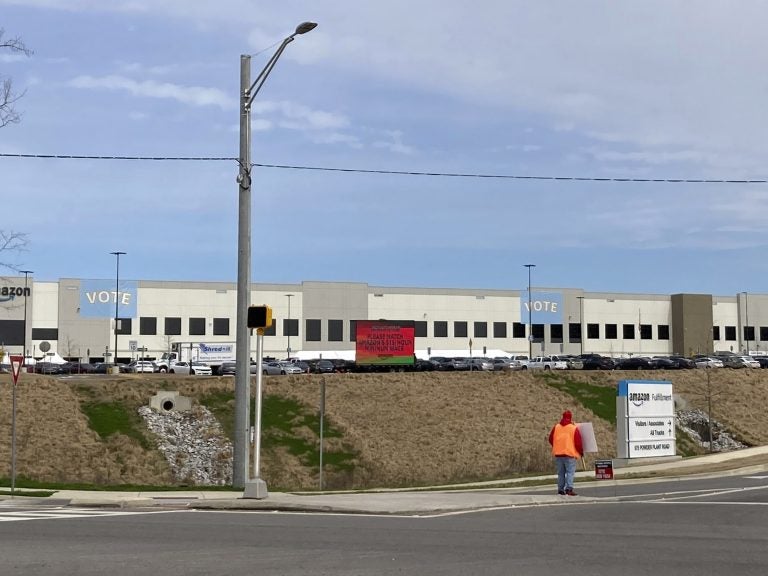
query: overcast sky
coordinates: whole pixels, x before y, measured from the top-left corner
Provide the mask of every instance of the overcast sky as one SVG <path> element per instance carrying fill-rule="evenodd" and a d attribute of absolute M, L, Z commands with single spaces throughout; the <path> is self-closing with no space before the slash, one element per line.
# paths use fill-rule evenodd
<path fill-rule="evenodd" d="M 12 78 L 22 122 L 0 129 L 0 154 L 235 158 L 238 154 L 240 54 L 251 54 L 254 79 L 280 43 L 301 21 L 316 21 L 319 27 L 289 44 L 254 103 L 252 118 L 253 163 L 283 166 L 498 176 L 661 179 L 765 180 L 768 145 L 767 3 L 760 1 L 526 1 L 390 0 L 386 2 L 221 0 L 0 0 L 0 25 L 7 38 L 22 36 L 33 56 L 0 52 L 0 76 Z M 612 292 L 729 294 L 764 291 L 768 278 L 767 184 L 635 182 L 434 176 L 256 167 L 253 176 L 253 278 L 254 282 L 357 281 L 386 286 L 526 289 L 528 263 L 535 263 L 532 285 Z M 28 234 L 28 251 L 0 254 L 0 262 L 34 271 L 37 279 L 114 277 L 114 251 L 121 251 L 121 277 L 142 280 L 237 281 L 238 195 L 235 160 L 175 161 L 32 159 L 0 157 L 0 230 Z"/>

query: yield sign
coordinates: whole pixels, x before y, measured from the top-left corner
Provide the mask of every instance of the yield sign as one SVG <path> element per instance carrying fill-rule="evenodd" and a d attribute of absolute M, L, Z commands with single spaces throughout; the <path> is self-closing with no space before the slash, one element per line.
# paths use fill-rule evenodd
<path fill-rule="evenodd" d="M 24 357 L 20 355 L 10 355 L 10 358 L 12 370 L 13 383 L 16 385 L 20 370 L 24 360 Z"/>

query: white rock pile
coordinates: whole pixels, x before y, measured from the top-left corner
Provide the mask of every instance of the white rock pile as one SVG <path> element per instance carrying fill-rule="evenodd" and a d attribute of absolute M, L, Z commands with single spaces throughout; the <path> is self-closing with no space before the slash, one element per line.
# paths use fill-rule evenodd
<path fill-rule="evenodd" d="M 708 448 L 710 447 L 709 438 L 709 418 L 706 412 L 696 409 L 676 410 L 676 417 L 677 425 L 682 429 L 696 442 L 701 446 Z M 746 445 L 736 440 L 731 436 L 722 423 L 712 419 L 712 444 L 711 451 L 716 452 L 728 451 L 746 448 Z"/>
<path fill-rule="evenodd" d="M 165 456 L 177 481 L 191 485 L 230 485 L 232 481 L 232 444 L 225 435 L 219 423 L 211 412 L 202 405 L 194 405 L 191 411 L 185 412 L 178 411 L 156 412 L 147 406 L 140 407 L 138 411 L 149 429 L 155 435 L 158 448 Z"/>

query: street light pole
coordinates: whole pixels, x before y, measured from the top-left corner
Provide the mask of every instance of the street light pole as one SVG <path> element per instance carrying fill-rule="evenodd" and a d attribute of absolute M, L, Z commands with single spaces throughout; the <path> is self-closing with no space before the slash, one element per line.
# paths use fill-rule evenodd
<path fill-rule="evenodd" d="M 259 476 L 259 471 L 255 469 L 256 480 L 248 487 L 248 451 L 250 424 L 249 413 L 250 391 L 250 334 L 247 324 L 248 307 L 250 303 L 251 259 L 251 105 L 286 46 L 298 35 L 311 31 L 318 25 L 308 21 L 298 26 L 293 34 L 285 38 L 253 83 L 250 78 L 251 55 L 240 55 L 240 108 L 239 171 L 237 179 L 239 188 L 238 231 L 237 319 L 236 324 L 235 426 L 233 460 L 233 485 L 238 488 L 248 488 L 246 497 L 267 498 L 266 484 Z M 260 414 L 256 414 L 255 425 L 261 427 Z"/>
<path fill-rule="evenodd" d="M 583 347 L 584 337 L 584 333 L 583 310 L 583 304 L 584 296 L 576 296 L 579 301 L 579 309 L 580 313 L 579 317 L 580 321 L 580 354 L 583 355 L 584 351 Z"/>
<path fill-rule="evenodd" d="M 746 352 L 749 356 L 750 348 L 749 327 L 748 310 L 748 294 L 745 290 L 744 294 L 745 298 L 745 321 L 744 334 L 746 342 Z"/>
<path fill-rule="evenodd" d="M 288 299 L 288 304 L 287 329 L 287 357 L 290 361 L 291 355 L 291 346 L 290 342 L 291 332 L 291 299 L 295 294 L 287 294 L 285 295 Z"/>
<path fill-rule="evenodd" d="M 27 346 L 27 303 L 28 297 L 27 293 L 28 289 L 28 276 L 34 272 L 30 270 L 21 270 L 20 272 L 25 275 L 24 294 L 24 307 L 23 330 L 23 353 L 24 359 L 22 365 L 26 364 L 26 359 L 28 355 Z"/>
<path fill-rule="evenodd" d="M 118 373 L 116 359 L 118 340 L 118 315 L 119 293 L 119 266 L 120 256 L 126 254 L 126 252 L 118 251 L 109 253 L 116 256 L 116 278 L 115 301 L 114 333 L 114 347 L 112 357 L 113 364 L 112 373 Z"/>
<path fill-rule="evenodd" d="M 532 306 L 531 283 L 531 269 L 537 266 L 534 264 L 527 264 L 523 265 L 528 269 L 528 329 L 529 351 L 529 361 L 533 360 L 532 351 L 533 338 L 532 329 Z"/>

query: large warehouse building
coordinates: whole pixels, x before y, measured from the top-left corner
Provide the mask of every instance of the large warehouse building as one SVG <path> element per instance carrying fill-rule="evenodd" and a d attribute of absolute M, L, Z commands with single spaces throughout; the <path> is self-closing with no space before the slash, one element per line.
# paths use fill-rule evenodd
<path fill-rule="evenodd" d="M 764 352 L 768 347 L 768 300 L 765 295 L 744 293 L 724 297 L 705 294 L 629 294 L 588 292 L 572 288 L 534 288 L 530 291 L 470 289 L 407 288 L 382 287 L 359 283 L 305 281 L 300 284 L 252 284 L 251 303 L 272 306 L 275 321 L 264 337 L 264 355 L 280 358 L 299 353 L 304 357 L 347 357 L 354 353 L 355 325 L 356 320 L 407 320 L 415 322 L 417 356 L 468 355 L 518 354 L 522 355 L 599 353 L 607 356 L 693 354 L 720 351 Z M 68 359 L 97 362 L 110 357 L 117 341 L 117 362 L 141 357 L 156 358 L 176 344 L 234 342 L 236 322 L 236 283 L 210 282 L 122 281 L 94 279 L 66 279 L 43 281 L 22 277 L 0 277 L 0 345 L 4 353 L 21 354 L 26 342 L 27 354 L 39 358 L 47 351 Z M 254 358 L 256 338 L 251 342 Z"/>

